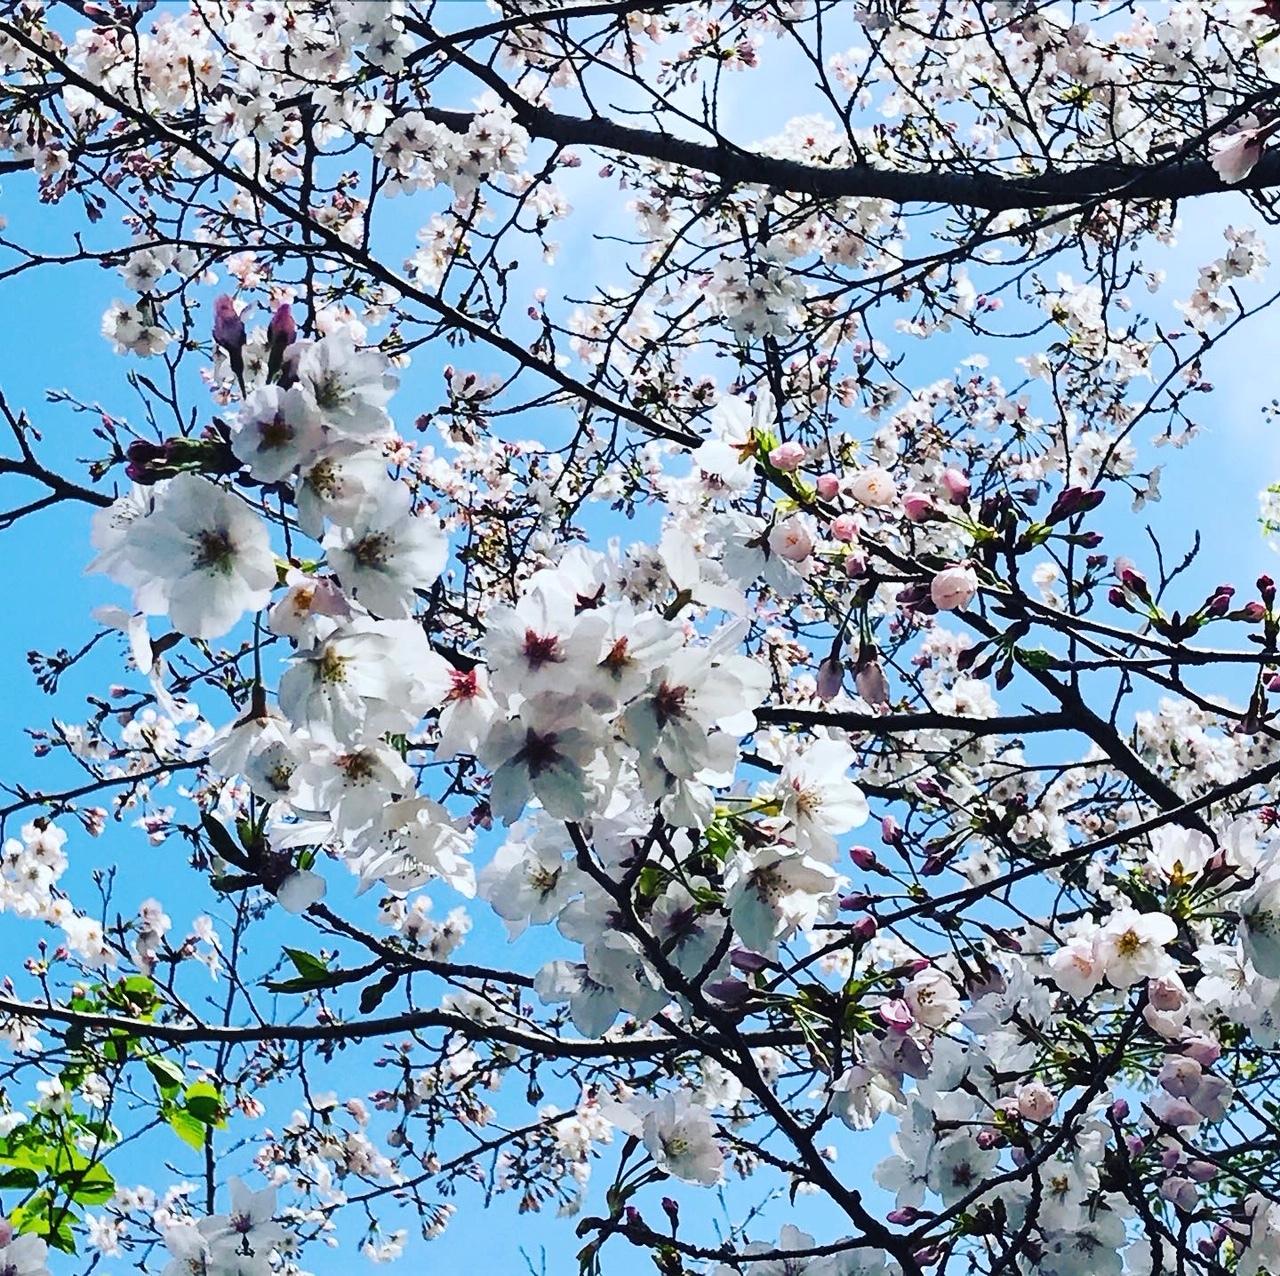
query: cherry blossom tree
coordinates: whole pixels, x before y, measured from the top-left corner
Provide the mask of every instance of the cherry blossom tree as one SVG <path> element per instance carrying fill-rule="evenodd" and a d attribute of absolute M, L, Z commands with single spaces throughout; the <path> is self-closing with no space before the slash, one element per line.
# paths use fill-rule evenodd
<path fill-rule="evenodd" d="M 1251 1276 L 1280 1270 L 1280 845 L 1272 796 L 1280 774 L 1280 612 L 1272 579 L 1203 560 L 1189 509 L 1148 528 L 1164 467 L 1210 466 L 1211 365 L 1265 379 L 1268 246 L 1280 169 L 1280 4 L 987 0 L 497 0 L 489 6 L 411 0 L 4 0 L 0 5 L 0 281 L 108 271 L 116 301 L 65 316 L 64 346 L 104 339 L 121 355 L 114 380 L 28 404 L 3 393 L 2 527 L 84 528 L 83 561 L 115 598 L 29 665 L 52 708 L 27 734 L 57 783 L 5 785 L 0 909 L 14 961 L 0 991 L 0 1273 L 25 1276 L 111 1264 L 192 1276 L 309 1272 L 331 1244 L 382 1261 L 447 1232 L 456 1210 L 562 1215 L 555 1269 L 598 1274 L 644 1258 L 666 1276 L 1174 1273 Z M 136 845 L 157 865 L 149 897 L 117 881 L 112 864 Z M 6 310 L 5 358 L 31 360 L 48 341 Z M 1231 217 L 1208 252 L 1179 240 L 1224 207 Z M 1280 532 L 1280 489 L 1266 490 L 1259 521 Z M 85 673 L 103 683 L 87 702 L 64 688 Z"/>

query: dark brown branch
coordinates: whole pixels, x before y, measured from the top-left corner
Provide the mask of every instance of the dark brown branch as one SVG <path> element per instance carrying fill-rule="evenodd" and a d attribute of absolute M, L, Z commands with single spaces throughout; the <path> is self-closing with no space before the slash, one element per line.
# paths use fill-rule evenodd
<path fill-rule="evenodd" d="M 817 726 L 836 727 L 850 732 L 889 735 L 914 731 L 945 730 L 976 736 L 997 735 L 1011 736 L 1058 731 L 1071 728 L 1074 724 L 1071 715 L 1064 711 L 979 718 L 928 711 L 878 714 L 781 706 L 767 706 L 756 711 L 757 722 L 767 725 L 791 725 L 809 728 Z"/>

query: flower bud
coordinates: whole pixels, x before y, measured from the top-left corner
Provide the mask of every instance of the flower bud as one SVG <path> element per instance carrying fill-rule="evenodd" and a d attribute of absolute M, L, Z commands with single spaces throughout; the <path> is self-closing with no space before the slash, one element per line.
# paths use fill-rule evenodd
<path fill-rule="evenodd" d="M 231 296 L 224 294 L 216 298 L 214 304 L 213 339 L 218 346 L 231 353 L 237 353 L 243 349 L 247 339 L 245 327 Z"/>
<path fill-rule="evenodd" d="M 902 501 L 904 512 L 908 520 L 914 523 L 920 523 L 929 520 L 935 513 L 935 507 L 930 497 L 922 493 L 912 492 L 903 496 Z"/>
<path fill-rule="evenodd" d="M 282 303 L 276 308 L 268 325 L 267 335 L 268 353 L 267 380 L 271 381 L 279 379 L 283 382 L 288 377 L 281 377 L 281 373 L 285 371 L 285 361 L 286 351 L 296 342 L 297 330 L 290 303 Z"/>
<path fill-rule="evenodd" d="M 1052 525 L 1079 514 L 1085 513 L 1097 507 L 1104 500 L 1105 493 L 1099 489 L 1086 490 L 1078 486 L 1071 486 L 1059 493 L 1045 519 L 1046 524 Z"/>
<path fill-rule="evenodd" d="M 1132 566 L 1126 565 L 1120 569 L 1119 576 L 1122 586 L 1141 599 L 1146 600 L 1150 599 L 1149 587 L 1145 577 Z"/>
<path fill-rule="evenodd" d="M 730 1006 L 736 1006 L 745 1003 L 750 996 L 751 990 L 747 984 L 740 980 L 732 978 L 728 978 L 704 985 L 706 992 L 718 1001 Z"/>
<path fill-rule="evenodd" d="M 856 941 L 863 943 L 868 942 L 873 939 L 878 931 L 878 924 L 874 918 L 868 915 L 860 918 L 850 926 L 849 933 Z"/>
<path fill-rule="evenodd" d="M 859 868 L 865 871 L 873 869 L 877 864 L 875 853 L 872 849 L 861 845 L 852 847 L 849 853 L 852 862 Z"/>
<path fill-rule="evenodd" d="M 855 675 L 855 684 L 859 695 L 871 706 L 877 708 L 888 704 L 890 699 L 888 680 L 882 667 L 877 660 L 871 660 L 859 666 Z"/>
<path fill-rule="evenodd" d="M 854 553 L 847 556 L 844 561 L 844 568 L 847 578 L 853 580 L 860 579 L 866 575 L 868 567 L 866 557 L 859 553 Z"/>
<path fill-rule="evenodd" d="M 839 694 L 843 681 L 844 668 L 843 661 L 837 656 L 829 656 L 821 662 L 818 672 L 816 690 L 818 699 L 824 702 L 829 701 Z"/>
<path fill-rule="evenodd" d="M 816 481 L 816 488 L 819 498 L 827 502 L 835 500 L 839 493 L 839 477 L 829 472 L 818 477 Z"/>
<path fill-rule="evenodd" d="M 948 467 L 941 477 L 940 484 L 952 504 L 962 504 L 968 499 L 971 489 L 970 479 L 963 472 L 953 467 Z"/>
<path fill-rule="evenodd" d="M 801 444 L 794 442 L 785 442 L 769 451 L 768 459 L 771 466 L 778 470 L 789 473 L 798 470 L 805 458 L 806 450 Z"/>

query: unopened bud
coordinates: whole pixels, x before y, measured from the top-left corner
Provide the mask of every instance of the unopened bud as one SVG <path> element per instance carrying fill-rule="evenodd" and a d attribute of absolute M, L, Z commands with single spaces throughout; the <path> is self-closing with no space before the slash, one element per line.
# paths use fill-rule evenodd
<path fill-rule="evenodd" d="M 942 475 L 940 484 L 952 504 L 962 504 L 968 499 L 971 489 L 970 479 L 962 471 L 949 466 Z"/>
<path fill-rule="evenodd" d="M 235 306 L 233 297 L 223 294 L 216 298 L 214 304 L 213 338 L 217 345 L 230 352 L 239 352 L 247 342 L 245 326 Z"/>
<path fill-rule="evenodd" d="M 829 502 L 835 499 L 839 492 L 839 478 L 834 474 L 828 473 L 820 476 L 816 481 L 816 490 L 820 499 Z"/>
<path fill-rule="evenodd" d="M 1069 518 L 1089 511 L 1097 507 L 1104 499 L 1105 493 L 1100 489 L 1087 490 L 1077 486 L 1073 486 L 1065 489 L 1058 495 L 1045 519 L 1046 524 L 1052 525 Z"/>

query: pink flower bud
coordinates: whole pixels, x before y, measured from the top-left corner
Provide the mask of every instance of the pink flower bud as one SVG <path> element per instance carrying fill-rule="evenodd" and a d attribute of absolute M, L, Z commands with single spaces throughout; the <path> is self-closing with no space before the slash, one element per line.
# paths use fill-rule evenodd
<path fill-rule="evenodd" d="M 805 459 L 806 451 L 802 445 L 794 442 L 785 442 L 771 450 L 768 455 L 769 464 L 782 472 L 793 472 L 798 469 Z"/>
<path fill-rule="evenodd" d="M 905 1033 L 913 1026 L 914 1020 L 911 1009 L 905 1001 L 899 998 L 883 1002 L 878 1009 L 879 1017 L 891 1031 Z"/>
<path fill-rule="evenodd" d="M 866 575 L 868 566 L 865 556 L 860 553 L 854 553 L 847 556 L 844 561 L 844 568 L 847 578 L 853 580 L 860 579 Z"/>
<path fill-rule="evenodd" d="M 820 475 L 816 482 L 816 488 L 819 498 L 828 502 L 836 499 L 839 493 L 839 479 L 837 475 L 830 473 Z"/>
<path fill-rule="evenodd" d="M 889 684 L 883 669 L 878 661 L 873 660 L 859 667 L 855 675 L 855 683 L 859 694 L 870 706 L 879 707 L 889 703 Z"/>
<path fill-rule="evenodd" d="M 904 512 L 908 520 L 915 523 L 925 522 L 934 514 L 935 509 L 931 498 L 920 492 L 911 492 L 903 496 L 902 501 Z"/>
<path fill-rule="evenodd" d="M 267 331 L 268 353 L 267 380 L 279 379 L 281 384 L 290 385 L 296 377 L 296 364 L 291 366 L 289 356 L 299 349 L 296 345 L 297 329 L 290 304 L 282 303 L 276 309 L 269 322 Z"/>
<path fill-rule="evenodd" d="M 849 853 L 850 858 L 857 867 L 865 871 L 870 870 L 876 866 L 877 862 L 876 855 L 871 848 L 864 846 L 854 846 Z"/>
<path fill-rule="evenodd" d="M 844 543 L 851 543 L 857 538 L 859 530 L 858 522 L 855 516 L 850 514 L 842 514 L 831 521 L 830 531 L 833 538 Z"/>
<path fill-rule="evenodd" d="M 843 661 L 838 657 L 827 657 L 819 666 L 816 689 L 819 700 L 826 702 L 832 699 L 840 692 L 843 682 L 844 668 Z"/>
<path fill-rule="evenodd" d="M 246 343 L 246 329 L 231 296 L 224 294 L 216 297 L 214 305 L 213 337 L 216 344 L 229 351 L 239 351 Z"/>
<path fill-rule="evenodd" d="M 971 567 L 958 564 L 943 569 L 933 579 L 930 585 L 930 599 L 940 611 L 961 610 L 970 603 L 977 592 L 978 584 L 976 575 Z"/>
<path fill-rule="evenodd" d="M 952 467 L 948 467 L 941 477 L 940 484 L 952 504 L 961 504 L 967 500 L 971 490 L 970 479 L 961 471 Z"/>
<path fill-rule="evenodd" d="M 859 942 L 867 942 L 873 938 L 878 930 L 878 924 L 872 916 L 864 916 L 852 923 L 849 929 L 850 935 Z"/>
<path fill-rule="evenodd" d="M 281 303 L 275 310 L 269 323 L 267 332 L 269 344 L 283 348 L 293 343 L 297 335 L 297 328 L 290 303 Z"/>

